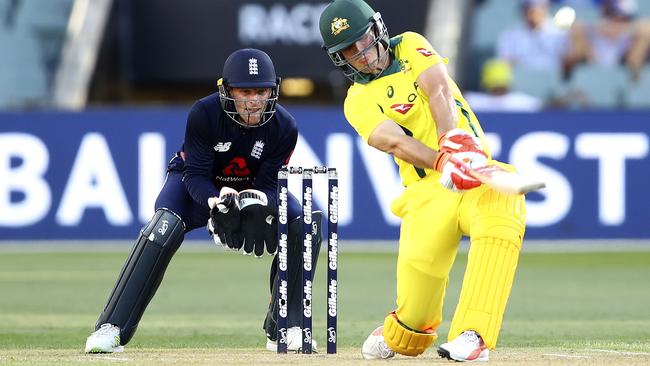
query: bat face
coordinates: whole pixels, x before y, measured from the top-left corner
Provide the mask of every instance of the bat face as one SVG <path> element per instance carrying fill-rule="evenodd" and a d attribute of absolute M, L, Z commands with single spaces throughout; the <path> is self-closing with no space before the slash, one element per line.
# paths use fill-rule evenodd
<path fill-rule="evenodd" d="M 448 160 L 453 163 L 461 172 L 472 177 L 500 192 L 513 195 L 520 194 L 524 194 L 541 189 L 545 187 L 545 183 L 540 181 L 531 180 L 517 173 L 508 171 L 497 165 L 488 165 L 475 169 L 471 168 L 463 162 L 452 157 Z"/>
<path fill-rule="evenodd" d="M 524 194 L 541 189 L 545 187 L 545 183 L 529 179 L 517 173 L 507 171 L 495 165 L 490 165 L 476 170 L 472 170 L 471 176 L 473 176 L 484 184 L 491 186 L 495 190 L 508 194 Z"/>

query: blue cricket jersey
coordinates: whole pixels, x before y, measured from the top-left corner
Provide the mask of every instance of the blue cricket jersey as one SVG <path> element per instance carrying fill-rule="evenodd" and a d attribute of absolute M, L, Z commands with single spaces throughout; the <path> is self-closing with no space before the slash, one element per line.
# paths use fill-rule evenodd
<path fill-rule="evenodd" d="M 209 197 L 218 196 L 221 187 L 227 186 L 239 191 L 252 188 L 265 192 L 271 205 L 277 205 L 277 173 L 281 166 L 287 164 L 296 145 L 298 133 L 295 120 L 284 107 L 276 103 L 276 112 L 270 120 L 261 126 L 246 128 L 234 122 L 226 115 L 221 106 L 218 92 L 198 100 L 192 107 L 188 115 L 184 141 L 181 151 L 170 163 L 169 170 L 183 169 L 183 180 L 187 190 L 194 201 L 207 209 Z"/>

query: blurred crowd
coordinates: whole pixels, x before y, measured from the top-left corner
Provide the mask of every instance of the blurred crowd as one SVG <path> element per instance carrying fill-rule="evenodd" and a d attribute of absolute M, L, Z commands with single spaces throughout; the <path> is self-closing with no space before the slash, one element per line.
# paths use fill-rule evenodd
<path fill-rule="evenodd" d="M 483 91 L 466 93 L 468 101 L 477 110 L 536 111 L 545 107 L 566 108 L 592 107 L 597 108 L 628 107 L 650 107 L 650 71 L 648 64 L 650 41 L 650 19 L 639 16 L 637 0 L 519 0 L 519 18 L 517 24 L 501 30 L 495 45 L 494 58 L 483 63 L 480 84 Z M 598 14 L 597 18 L 584 20 L 576 17 L 576 9 L 583 11 L 589 9 Z"/>
<path fill-rule="evenodd" d="M 474 6 L 464 8 L 470 13 L 463 30 L 470 45 L 460 44 L 460 81 L 470 105 L 477 111 L 535 111 L 552 108 L 650 109 L 650 0 L 474 0 Z M 136 3 L 143 9 L 148 8 L 144 1 L 113 0 L 114 10 L 106 26 L 103 42 L 98 45 L 83 43 L 89 53 L 95 52 L 98 60 L 88 91 L 89 103 L 159 101 L 185 103 L 212 88 L 212 66 L 196 60 L 220 59 L 219 47 L 202 48 L 203 57 L 184 57 L 193 48 L 181 44 L 183 37 L 171 39 L 162 47 L 153 42 L 140 41 L 154 49 L 136 54 L 137 41 L 160 32 L 154 19 L 144 23 L 143 12 L 133 10 Z M 74 0 L 0 0 L 0 49 L 7 50 L 0 58 L 0 108 L 39 108 L 53 105 L 57 72 L 61 69 L 62 51 L 70 33 L 68 27 Z M 343 79 L 308 72 L 294 77 L 309 78 L 312 91 L 292 99 L 298 102 L 332 102 L 342 99 L 347 88 Z M 303 9 L 301 2 L 278 0 L 279 6 L 257 7 L 258 22 L 272 22 L 277 9 L 284 9 L 287 17 L 293 7 Z M 324 63 L 328 62 L 314 44 L 305 44 L 292 42 L 292 53 L 313 52 Z M 285 26 L 275 34 L 276 44 L 263 44 L 266 50 L 281 51 L 285 41 Z M 178 21 L 175 25 L 185 31 L 184 36 L 203 33 L 205 29 Z M 156 61 L 156 54 L 172 55 L 162 67 L 152 68 L 140 66 Z M 237 36 L 220 37 L 225 50 L 240 42 Z M 224 2 L 211 8 L 227 8 L 234 12 L 244 9 L 231 2 Z M 201 18 L 199 13 L 207 4 L 194 5 L 185 15 Z M 161 86 L 175 79 L 177 92 Z M 393 2 L 374 0 L 388 10 Z M 168 13 L 176 6 L 186 9 L 187 4 L 169 6 Z M 293 58 L 283 66 L 294 67 Z M 292 95 L 283 89 L 284 98 Z M 76 42 L 88 42 L 79 36 Z M 165 17 L 164 10 L 156 16 Z M 135 31 L 135 24 L 143 25 Z"/>

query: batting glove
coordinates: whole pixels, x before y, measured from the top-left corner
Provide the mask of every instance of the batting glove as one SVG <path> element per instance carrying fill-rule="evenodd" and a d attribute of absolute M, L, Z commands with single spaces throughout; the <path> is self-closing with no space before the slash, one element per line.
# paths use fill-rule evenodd
<path fill-rule="evenodd" d="M 441 172 L 440 183 L 443 187 L 455 192 L 460 192 L 477 187 L 481 184 L 478 180 L 468 175 L 465 167 L 473 169 L 479 169 L 483 167 L 487 164 L 487 156 L 481 147 L 481 143 L 479 139 L 463 129 L 458 128 L 454 128 L 441 135 L 438 142 L 440 154 L 438 156 L 434 165 L 434 169 Z M 465 164 L 461 165 L 454 164 L 454 160 Z"/>
<path fill-rule="evenodd" d="M 475 178 L 469 175 L 468 168 L 477 170 L 487 166 L 487 159 L 484 154 L 480 154 L 475 152 L 469 152 L 451 153 L 440 151 L 435 161 L 434 166 L 435 170 L 441 172 L 439 183 L 445 188 L 454 192 L 461 193 L 466 190 L 478 187 L 482 183 Z M 460 163 L 458 166 L 456 162 Z"/>
<path fill-rule="evenodd" d="M 479 139 L 465 130 L 458 128 L 454 128 L 441 135 L 438 141 L 439 150 L 442 151 L 454 154 L 464 152 L 474 152 L 487 157 L 481 146 L 481 143 Z"/>

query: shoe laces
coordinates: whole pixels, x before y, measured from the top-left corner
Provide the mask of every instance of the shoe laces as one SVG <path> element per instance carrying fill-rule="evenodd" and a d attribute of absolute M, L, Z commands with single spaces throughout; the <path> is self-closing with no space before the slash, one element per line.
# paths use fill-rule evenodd
<path fill-rule="evenodd" d="M 474 331 L 465 331 L 461 336 L 460 340 L 467 344 L 475 345 L 480 347 L 480 338 L 478 334 Z"/>
<path fill-rule="evenodd" d="M 106 324 L 102 324 L 99 329 L 95 332 L 95 334 L 100 335 L 111 335 L 111 334 L 113 331 L 114 325 L 107 323 Z"/>
<path fill-rule="evenodd" d="M 391 357 L 393 353 L 392 349 L 390 349 L 383 339 L 381 341 L 377 343 L 377 347 L 381 356 L 383 359 Z"/>

